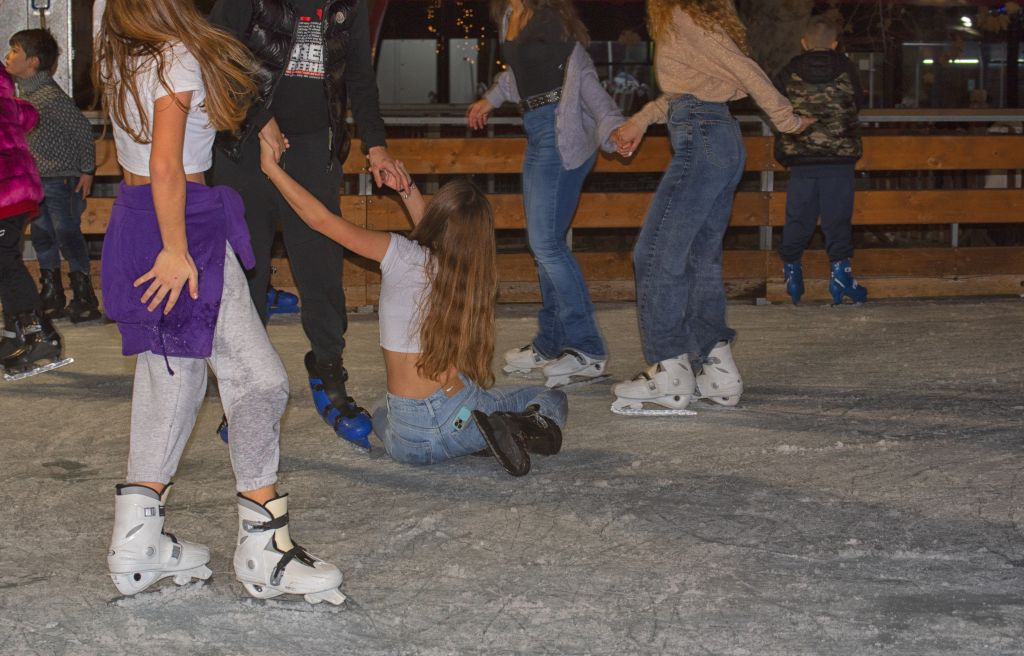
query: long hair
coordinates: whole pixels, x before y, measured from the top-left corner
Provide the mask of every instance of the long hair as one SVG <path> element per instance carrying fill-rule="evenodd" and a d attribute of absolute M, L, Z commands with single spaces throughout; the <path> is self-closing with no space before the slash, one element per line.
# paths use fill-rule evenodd
<path fill-rule="evenodd" d="M 590 37 L 587 29 L 580 19 L 572 0 L 523 0 L 524 5 L 532 14 L 542 7 L 548 7 L 554 10 L 561 19 L 564 35 L 567 40 L 571 39 L 577 41 L 586 48 L 590 45 Z M 492 19 L 500 28 L 509 5 L 509 0 L 491 0 L 490 8 Z"/>
<path fill-rule="evenodd" d="M 432 287 L 419 309 L 421 320 L 420 342 L 422 350 L 416 367 L 420 375 L 436 381 L 454 367 L 484 388 L 494 384 L 491 362 L 495 346 L 495 308 L 497 292 L 497 269 L 493 211 L 484 193 L 466 178 L 460 178 L 447 183 L 432 198 L 421 220 L 409 237 L 430 250 L 426 273 Z"/>
<path fill-rule="evenodd" d="M 257 91 L 254 80 L 255 62 L 245 47 L 231 35 L 210 25 L 189 0 L 107 0 L 96 41 L 93 74 L 94 86 L 100 94 L 104 111 L 137 142 L 151 142 L 151 127 L 140 98 L 137 77 L 153 66 L 160 85 L 171 94 L 166 76 L 170 47 L 179 41 L 198 61 L 206 92 L 205 106 L 211 125 L 218 130 L 238 130 Z M 141 122 L 137 129 L 127 121 L 129 103 L 134 105 Z"/>
<path fill-rule="evenodd" d="M 746 28 L 737 14 L 733 0 L 647 0 L 648 25 L 652 37 L 657 41 L 672 27 L 672 11 L 677 7 L 687 13 L 697 25 L 712 33 L 719 27 L 747 56 L 751 56 Z"/>

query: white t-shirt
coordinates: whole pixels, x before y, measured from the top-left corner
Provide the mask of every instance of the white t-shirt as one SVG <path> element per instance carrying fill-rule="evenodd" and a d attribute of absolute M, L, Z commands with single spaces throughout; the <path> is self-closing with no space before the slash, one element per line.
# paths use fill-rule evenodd
<path fill-rule="evenodd" d="M 184 171 L 188 174 L 204 172 L 212 167 L 213 153 L 212 149 L 216 131 L 210 123 L 204 105 L 206 94 L 200 67 L 194 56 L 179 41 L 163 51 L 167 62 L 165 73 L 166 81 L 172 93 L 193 92 L 186 124 L 183 153 Z M 114 122 L 113 129 L 119 164 L 126 170 L 137 175 L 148 176 L 151 144 L 138 143 L 122 128 Z M 150 132 L 153 127 L 153 108 L 156 100 L 170 94 L 159 81 L 155 62 L 150 62 L 138 75 L 136 82 L 141 102 L 146 112 Z M 129 100 L 126 107 L 126 120 L 136 132 L 141 123 L 135 104 Z"/>
<path fill-rule="evenodd" d="M 429 255 L 429 249 L 399 234 L 392 233 L 388 249 L 380 264 L 382 280 L 379 302 L 379 327 L 381 347 L 393 352 L 420 353 L 420 333 L 422 320 L 420 309 L 425 294 L 429 293 L 430 286 L 427 279 L 426 266 Z"/>

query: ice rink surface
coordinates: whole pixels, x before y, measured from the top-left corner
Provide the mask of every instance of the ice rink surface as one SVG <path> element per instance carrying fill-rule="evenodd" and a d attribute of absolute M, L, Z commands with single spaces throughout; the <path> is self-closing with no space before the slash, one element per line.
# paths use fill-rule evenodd
<path fill-rule="evenodd" d="M 249 599 L 232 575 L 231 561 L 236 521 L 228 448 L 213 434 L 222 412 L 214 395 L 204 407 L 170 495 L 166 530 L 211 547 L 213 579 L 179 589 L 167 580 L 153 591 L 121 600 L 105 571 L 115 484 L 122 480 L 126 460 L 133 360 L 122 357 L 115 326 L 58 324 L 75 364 L 28 380 L 0 384 L 0 654 L 346 654 L 373 655 L 508 654 L 958 654 L 1024 654 L 1024 300 L 875 303 L 862 307 L 731 305 L 730 320 L 740 334 L 734 350 L 747 390 L 734 410 L 700 405 L 694 418 L 628 418 L 610 414 L 610 383 L 572 392 L 564 452 L 551 458 L 535 457 L 530 475 L 513 480 L 490 459 L 471 457 L 423 469 L 392 463 L 378 441 L 369 456 L 342 444 L 312 410 L 302 359 L 306 346 L 297 317 L 274 317 L 269 330 L 291 376 L 292 398 L 283 423 L 281 489 L 289 493 L 293 538 L 344 571 L 348 608 Z M 348 337 L 349 391 L 366 406 L 383 394 L 384 382 L 375 315 L 352 315 Z M 633 305 L 599 305 L 599 320 L 610 346 L 612 379 L 629 378 L 642 367 Z M 500 307 L 498 352 L 530 341 L 536 306 Z"/>

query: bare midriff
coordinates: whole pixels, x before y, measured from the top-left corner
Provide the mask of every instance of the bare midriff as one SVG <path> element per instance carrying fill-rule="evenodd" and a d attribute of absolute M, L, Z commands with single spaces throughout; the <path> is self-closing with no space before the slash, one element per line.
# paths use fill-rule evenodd
<path fill-rule="evenodd" d="M 386 366 L 388 392 L 394 395 L 415 399 L 423 399 L 429 397 L 439 389 L 447 388 L 453 384 L 462 385 L 455 368 L 450 369 L 440 381 L 423 377 L 417 372 L 416 363 L 420 357 L 420 353 L 410 353 L 398 352 L 382 349 Z"/>
<path fill-rule="evenodd" d="M 151 177 L 136 174 L 128 171 L 123 171 L 123 180 L 126 185 L 133 186 L 138 186 L 151 184 Z M 205 185 L 205 172 L 186 174 L 186 181 Z"/>

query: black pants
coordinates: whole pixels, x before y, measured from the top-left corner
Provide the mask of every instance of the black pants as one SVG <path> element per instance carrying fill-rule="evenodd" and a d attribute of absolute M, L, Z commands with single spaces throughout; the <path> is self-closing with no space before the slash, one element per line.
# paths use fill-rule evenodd
<path fill-rule="evenodd" d="M 23 230 L 29 216 L 24 214 L 0 220 L 0 304 L 5 315 L 12 315 L 34 311 L 40 307 L 40 299 L 38 291 L 22 259 L 21 247 Z"/>
<path fill-rule="evenodd" d="M 781 244 L 778 251 L 783 263 L 799 262 L 814 232 L 819 215 L 829 261 L 834 262 L 851 257 L 854 251 L 852 241 L 852 215 L 854 203 L 854 164 L 840 164 L 833 165 L 793 166 L 787 191 L 786 215 Z"/>
<path fill-rule="evenodd" d="M 302 303 L 302 325 L 317 359 L 323 362 L 335 362 L 340 359 L 345 345 L 344 336 L 347 326 L 345 298 L 342 283 L 343 248 L 332 240 L 309 228 L 295 213 L 273 185 L 260 170 L 258 139 L 253 138 L 246 144 L 241 160 L 236 163 L 217 151 L 213 175 L 214 184 L 231 186 L 243 197 L 257 267 L 248 272 L 250 290 L 253 301 L 265 325 L 268 319 L 266 291 L 269 283 L 271 252 L 277 225 L 280 224 L 291 267 Z M 342 174 L 341 165 L 329 155 L 328 130 L 289 136 L 290 148 L 283 157 L 282 164 L 289 174 L 333 212 L 340 213 L 339 202 Z"/>

